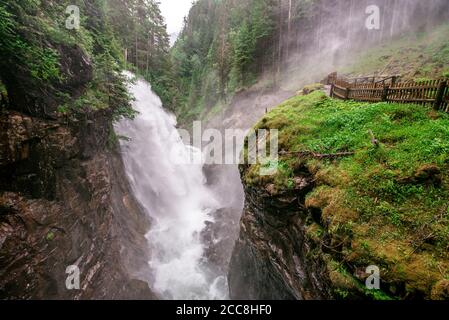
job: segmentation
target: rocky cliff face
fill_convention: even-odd
[[[0,118],[0,299],[100,299],[155,298],[146,283],[138,280],[136,275],[146,263],[146,253],[141,249],[146,247],[144,235],[148,227],[148,221],[130,192],[119,153],[115,147],[108,147],[111,117],[108,111],[90,112],[84,119],[73,122],[43,120],[14,111],[4,111]],[[77,265],[80,269],[81,290],[66,290],[66,268],[70,265]]]
[[[447,227],[449,222],[448,199],[449,192],[447,176],[448,156],[446,147],[440,145],[429,154],[426,147],[436,141],[447,141],[447,114],[417,105],[356,103],[330,99],[323,92],[317,91],[307,95],[299,95],[284,102],[261,119],[254,129],[279,129],[279,155],[277,172],[270,176],[260,175],[261,163],[240,165],[240,171],[246,198],[240,233],[231,261],[229,276],[230,297],[238,299],[449,299],[448,265],[448,248]],[[366,283],[377,273],[380,284],[376,289]],[[380,145],[373,144],[366,127],[375,132]],[[243,157],[249,154],[249,144],[244,142]]]
[[[229,276],[230,295],[232,299],[321,299],[332,298],[329,288],[329,282],[324,262],[312,255],[314,245],[306,235],[306,229],[305,225],[308,218],[308,213],[303,204],[305,195],[313,185],[312,179],[306,174],[302,177],[296,179],[295,191],[273,196],[270,184],[264,189],[245,186],[246,200],[241,225],[240,235],[235,247],[231,262]],[[241,167],[242,175],[246,168]]]
[[[120,65],[119,50],[115,45],[104,6],[99,6],[96,0],[79,2],[83,14],[82,31],[76,32],[62,27],[68,3],[49,1],[20,1],[13,3],[1,3],[0,12],[2,22],[0,54],[0,299],[98,299],[155,298],[146,283],[138,280],[139,274],[146,272],[147,260],[145,233],[148,229],[149,221],[133,197],[128,184],[112,127],[113,120],[132,116],[133,112]],[[66,267],[76,265],[80,270],[80,290],[66,290]]]

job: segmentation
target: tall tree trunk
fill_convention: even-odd
[[[220,99],[225,99],[226,97],[225,95],[227,79],[227,74],[226,72],[228,64],[227,65],[228,46],[226,34],[227,34],[228,22],[228,16],[227,11],[225,5],[222,4],[219,11],[219,24],[221,32],[220,33],[219,44],[218,42],[219,47],[217,51],[218,55],[219,68],[220,88],[219,87],[220,93]]]
[[[147,41],[146,64],[146,74],[148,77],[149,71],[150,54],[151,47],[150,42],[150,32],[148,32]]]
[[[139,67],[138,54],[138,40],[137,31],[136,29],[135,38],[135,58],[137,71],[139,71]]]
[[[124,55],[125,69],[127,69],[128,59],[128,50],[126,47],[124,50]]]
[[[286,46],[286,60],[288,63],[289,59],[289,56],[290,52],[289,47],[290,49],[291,30],[292,11],[292,0],[289,0],[288,19],[287,37],[285,38],[287,39]]]
[[[283,39],[282,35],[283,27],[282,29],[283,19],[282,0],[278,0],[279,6],[279,30],[278,49],[278,62],[277,75],[279,79],[282,69],[282,39]]]
[[[276,46],[275,37],[273,37],[272,44],[272,67],[273,83],[273,87],[276,87],[277,85],[277,78],[276,61]]]
[[[224,34],[225,34],[223,29],[222,36],[220,58],[220,98],[223,99],[225,95],[225,62],[226,44],[226,40]]]

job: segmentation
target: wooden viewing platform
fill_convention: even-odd
[[[376,77],[370,77],[351,79],[344,79],[338,78],[336,73],[332,73],[325,81],[328,85],[331,85],[330,96],[345,100],[352,100],[372,102],[414,103],[424,105],[430,105],[436,110],[440,110],[449,113],[449,87],[448,80],[442,79],[438,80],[420,81],[410,81],[400,82],[398,76],[391,76],[382,78],[376,81]]]

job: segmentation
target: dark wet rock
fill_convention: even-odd
[[[6,112],[0,118],[0,298],[5,299],[147,299],[156,298],[146,283],[139,280],[139,275],[144,272],[148,261],[145,234],[149,226],[149,222],[131,193],[118,152],[107,148],[107,139],[110,127],[110,117],[106,112],[101,111],[85,116],[89,119],[95,119],[95,126],[83,121],[68,125],[62,122],[39,119],[16,112]],[[70,265],[77,265],[80,269],[81,290],[66,290],[66,268]]]
[[[312,251],[313,243],[306,237],[305,224],[307,216],[301,204],[303,190],[309,190],[312,183],[307,177],[295,179],[297,189],[289,194],[274,195],[269,186],[265,189],[245,186],[246,203],[240,225],[240,235],[233,252],[230,266],[229,277],[230,298],[237,299],[327,299],[332,297],[325,263],[319,258],[313,256]]]
[[[17,112],[8,112],[0,117],[0,174],[3,178],[0,182],[0,190],[19,191],[35,198],[43,197],[51,199],[55,193],[55,169],[63,166],[65,161],[74,157],[80,150],[79,143],[67,127],[62,126],[56,122],[46,121],[28,116]]]
[[[230,231],[237,229],[237,224],[233,218],[235,215],[232,208],[223,208],[212,213],[213,221],[206,223],[206,227],[202,232],[202,242],[206,244],[204,254],[207,258],[208,268],[212,268],[215,274],[227,274],[229,263],[232,252],[233,246],[236,240],[235,233]]]
[[[218,165],[206,165],[202,168],[209,188],[213,189],[215,194],[219,196],[218,202],[225,206],[210,213],[211,221],[206,223],[206,228],[201,232],[202,241],[205,245],[205,250],[204,255],[207,262],[207,266],[211,271],[214,277],[227,274],[232,252],[238,233],[238,221],[242,211],[243,195],[238,184],[240,181],[238,173],[234,166]]]

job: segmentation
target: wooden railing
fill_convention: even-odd
[[[424,105],[431,105],[434,109],[449,112],[449,85],[447,80],[433,80],[418,82],[411,81],[403,82],[398,82],[398,76],[386,77],[378,81],[373,80],[370,82],[363,82],[358,79],[339,79],[332,73],[332,81],[329,80],[331,87],[331,96],[339,99],[372,102],[414,103]]]

